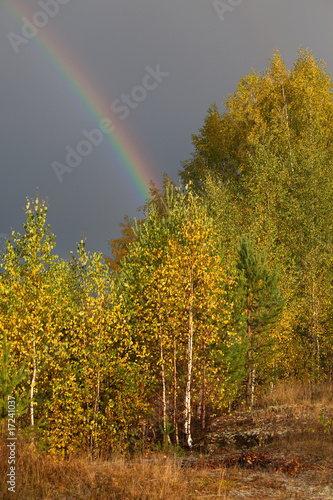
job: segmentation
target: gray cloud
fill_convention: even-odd
[[[156,179],[161,179],[164,170],[177,182],[180,161],[188,159],[192,150],[191,135],[201,127],[208,107],[214,100],[222,107],[222,99],[235,90],[238,80],[253,68],[263,71],[275,48],[279,49],[287,64],[291,65],[300,46],[311,48],[316,56],[326,60],[329,71],[333,72],[332,33],[329,23],[333,12],[333,4],[326,0],[282,0],[271,2],[261,0],[225,1],[234,10],[227,10],[222,22],[211,0],[170,0],[166,2],[151,0],[70,0],[59,7],[59,11],[39,32],[40,37],[51,35],[60,40],[109,103],[142,82],[146,66],[160,64],[170,75],[163,84],[148,96],[124,121],[124,126],[136,141],[153,167]],[[52,161],[64,159],[65,147],[79,143],[81,131],[93,129],[97,124],[49,58],[44,55],[36,37],[20,47],[19,53],[15,53],[7,36],[9,32],[20,33],[23,25],[11,18],[0,5],[1,110],[0,133],[1,140],[0,233],[9,234],[11,226],[20,232],[26,196],[34,196],[37,186],[50,203],[49,220],[52,229],[57,235],[57,251],[65,258],[81,238],[81,232],[87,235],[87,248],[109,254],[107,239],[119,236],[119,224],[125,214],[136,216],[136,208],[144,202],[133,190],[129,180],[125,180],[108,149],[104,144],[94,150],[61,185],[52,171]],[[40,10],[40,3],[31,0],[27,3],[33,12]]]

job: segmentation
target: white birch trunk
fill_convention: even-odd
[[[185,423],[184,428],[188,447],[192,447],[191,426],[191,376],[192,372],[193,352],[193,292],[193,269],[191,266],[190,277],[190,289],[189,312],[189,321],[188,344],[188,364],[187,379],[185,399]]]
[[[162,386],[162,393],[163,415],[163,428],[165,433],[166,433],[167,425],[167,412],[166,391],[165,369],[163,346],[162,326],[160,324],[160,346],[161,364]],[[170,436],[165,437],[167,436],[164,433],[164,442],[170,444],[171,444]]]
[[[37,367],[36,360],[36,347],[35,340],[34,338],[33,345],[33,372],[30,389],[30,416],[31,426],[34,426],[34,404],[33,400],[34,396],[34,389],[36,378]]]
[[[254,403],[255,385],[255,377],[256,371],[254,367],[252,371],[251,384],[251,408],[253,407]]]
[[[173,412],[173,422],[175,433],[175,444],[178,445],[179,443],[177,415],[177,350],[176,337],[174,333],[174,350],[173,354],[174,374],[174,396],[173,407],[174,405]]]

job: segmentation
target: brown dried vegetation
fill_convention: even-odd
[[[28,500],[83,500],[182,499],[186,500],[203,498],[300,500],[333,498],[333,430],[330,422],[333,417],[332,390],[327,385],[310,397],[303,397],[307,390],[295,387],[291,390],[281,386],[260,400],[260,406],[251,412],[241,411],[214,420],[200,446],[203,451],[203,442],[209,449],[210,439],[217,443],[216,435],[224,438],[224,444],[214,453],[200,453],[198,449],[181,458],[171,453],[149,453],[149,457],[114,458],[110,461],[93,461],[78,457],[65,461],[56,461],[43,453],[34,451],[28,443],[22,440],[17,442],[17,468],[16,497]],[[244,435],[252,430],[252,441],[239,447],[236,440],[225,441],[226,428],[231,436]],[[3,439],[0,450],[0,472],[2,479],[6,477],[8,452]],[[5,500],[15,497],[8,490],[4,479],[1,484],[0,497]],[[266,439],[256,431],[264,428],[272,430],[270,437]]]

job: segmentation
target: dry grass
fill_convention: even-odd
[[[288,500],[333,499],[332,473],[333,469],[333,428],[324,425],[333,415],[332,387],[324,386],[317,388],[315,394],[308,386],[281,384],[260,399],[261,410],[273,421],[283,416],[292,426],[294,433],[252,451],[254,456],[260,457],[257,464],[252,459],[242,464],[238,461],[217,459],[209,462],[208,457],[203,457],[192,466],[182,468],[180,460],[171,455],[155,454],[150,456],[150,460],[138,457],[131,460],[119,458],[109,461],[91,461],[86,458],[77,458],[66,461],[57,461],[46,454],[35,452],[26,441],[17,441],[16,453],[17,457],[16,469],[17,475],[15,495],[7,491],[6,478],[0,483],[0,498],[4,500],[15,498],[27,500],[153,500],[162,499],[166,500],[219,499],[235,499],[239,498]],[[293,460],[293,455],[304,465],[292,475],[286,472],[262,467],[265,454],[276,461]],[[8,471],[8,448],[4,439],[0,444],[0,477],[5,478]]]
[[[261,394],[257,402],[257,406],[261,408],[272,406],[293,406],[299,404],[307,406],[310,405],[333,405],[333,384],[325,383],[319,384],[313,387],[310,383],[306,384],[290,381],[291,382],[278,383]]]
[[[151,460],[142,459],[126,460],[120,458],[111,462],[92,462],[84,458],[63,462],[58,462],[46,456],[35,453],[25,444],[21,442],[18,446],[17,479],[16,495],[6,491],[6,486],[2,482],[0,492],[0,498],[4,500],[15,498],[30,500],[128,500],[136,499],[151,500],[163,499],[168,500],[186,500],[210,498],[227,500],[236,498],[290,500],[291,498],[302,500],[314,498],[319,499],[333,499],[332,478],[332,470],[322,468],[315,470],[310,467],[292,475],[270,469],[264,469],[253,463],[249,468],[238,465],[227,468],[220,463],[211,464],[203,459],[190,467],[181,468],[179,460],[161,455],[154,455]],[[2,444],[0,459],[1,478],[5,476],[7,450]]]
[[[20,442],[17,446],[17,466],[16,495],[7,491],[7,486],[2,482],[0,489],[0,497],[4,500],[15,498],[27,500],[108,500],[156,499],[185,500],[197,498],[203,498],[207,495],[211,498],[227,498],[226,494],[232,484],[224,478],[224,468],[219,470],[217,474],[213,475],[211,470],[182,470],[178,459],[157,455],[151,460],[143,459],[129,460],[119,459],[108,462],[91,461],[83,458],[70,461],[57,461],[47,456],[36,453],[26,443]],[[4,478],[7,472],[6,468],[7,454],[6,446],[3,442],[1,449],[0,476]]]

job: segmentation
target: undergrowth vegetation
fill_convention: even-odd
[[[256,411],[270,412],[277,417],[282,417],[289,411],[292,432],[286,437],[279,438],[269,445],[253,447],[245,451],[232,446],[226,447],[222,454],[215,456],[176,451],[165,445],[163,451],[147,445],[146,450],[132,455],[113,454],[108,460],[92,460],[86,456],[72,455],[63,461],[37,449],[30,438],[21,436],[17,442],[17,472],[16,497],[28,500],[77,500],[174,499],[187,500],[201,498],[238,498],[237,495],[246,494],[247,498],[257,499],[260,491],[260,498],[287,500],[291,498],[309,499],[309,489],[320,482],[321,488],[331,488],[333,430],[325,427],[320,408],[324,408],[325,414],[333,416],[332,387],[324,385],[314,393],[310,393],[307,386],[281,384],[274,388],[256,404]],[[3,433],[0,446],[0,477],[6,477],[8,451]],[[1,498],[6,500],[14,497],[2,482],[0,492]],[[301,424],[299,416],[293,420],[293,410],[297,406],[305,419]],[[314,496],[310,498],[331,498],[323,496]],[[250,412],[243,410],[245,416]]]

